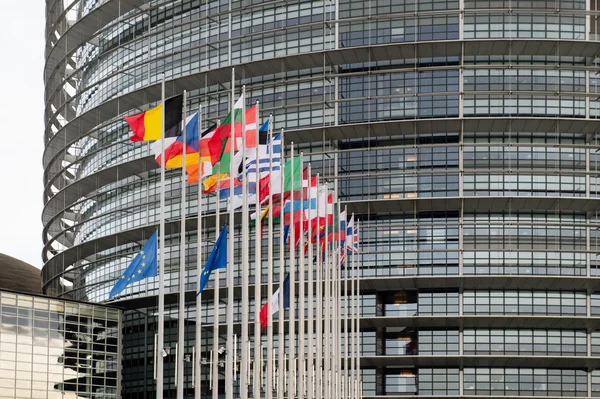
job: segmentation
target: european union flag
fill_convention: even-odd
[[[109,298],[111,298],[118,294],[126,288],[126,286],[135,281],[139,281],[148,277],[153,277],[158,275],[157,268],[157,232],[155,232],[149,239],[115,284],[110,293]]]
[[[201,294],[208,281],[213,270],[226,268],[227,264],[227,225],[224,225],[212,251],[202,272],[200,278],[200,287],[197,296]]]

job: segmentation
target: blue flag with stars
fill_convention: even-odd
[[[155,232],[149,239],[124,272],[120,277],[110,292],[109,298],[111,298],[123,291],[127,286],[135,281],[139,281],[148,277],[154,277],[158,275],[157,268],[157,232]]]
[[[213,270],[226,268],[227,264],[227,225],[224,225],[212,251],[202,272],[200,278],[200,285],[199,290],[196,296],[201,294],[208,281]]]

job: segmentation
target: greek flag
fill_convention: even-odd
[[[250,157],[246,159],[245,168],[246,172],[245,175],[248,183],[252,183],[256,184],[258,172],[264,177],[268,173],[272,164],[272,171],[281,171],[281,139],[279,134],[278,134],[272,138],[272,144],[268,143],[263,145],[258,145],[256,148],[256,152]],[[272,160],[270,159],[271,153],[272,149]]]

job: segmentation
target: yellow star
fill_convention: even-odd
[[[131,279],[134,279],[135,278],[135,274],[134,273],[131,277]]]
[[[123,274],[121,278],[124,279],[125,279],[125,276]]]
[[[130,281],[130,278],[128,278],[127,281]]]
[[[146,255],[142,256],[142,260],[143,259],[147,258],[144,256]]]
[[[142,270],[140,269],[138,269],[138,274],[141,274],[142,272]]]
[[[142,268],[143,267],[146,265],[143,261],[141,264]]]
[[[141,252],[140,250],[140,254],[144,255],[144,251],[142,250]]]

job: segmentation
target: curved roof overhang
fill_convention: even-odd
[[[559,41],[548,39],[480,39],[476,40],[455,40],[424,42],[399,43],[343,48],[291,55],[243,63],[235,65],[236,79],[249,78],[276,74],[288,71],[323,67],[324,61],[329,65],[357,64],[377,60],[400,59],[410,59],[422,57],[436,57],[456,55],[477,56],[504,54],[544,55],[549,56],[557,55],[579,57],[593,57],[600,53],[600,42],[569,40]],[[77,117],[61,128],[48,141],[43,157],[44,167],[47,167],[51,160],[63,147],[60,143],[71,142],[86,135],[96,125],[98,120],[108,120],[119,115],[125,110],[134,109],[148,103],[160,100],[161,96],[160,82],[140,90],[125,94],[107,101]],[[205,84],[227,84],[231,79],[231,65],[180,77],[170,80],[167,85],[174,92],[185,89],[190,90],[205,88]]]

